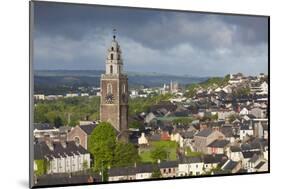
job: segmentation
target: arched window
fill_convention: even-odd
[[[107,85],[107,94],[112,94],[112,85],[113,84],[109,83]]]
[[[124,83],[122,89],[123,87],[123,93],[126,93],[126,85]]]
[[[113,53],[111,53],[111,60],[113,60]]]
[[[75,143],[80,145],[80,138],[76,136],[75,138],[74,136],[74,139]]]
[[[114,66],[110,65],[110,74],[114,73],[113,72],[113,67]]]
[[[118,60],[120,60],[120,54],[118,54]]]
[[[111,51],[115,50],[113,49],[115,48],[111,47]]]

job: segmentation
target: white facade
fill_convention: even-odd
[[[251,129],[247,130],[240,130],[240,140],[244,140],[247,136],[253,136],[254,135],[254,131]]]
[[[49,164],[47,172],[48,174],[57,173],[69,173],[73,172],[82,171],[90,168],[90,154],[80,154],[78,155],[73,153],[72,157],[65,154],[63,154],[65,155],[58,158],[52,157],[52,159],[48,160]]]
[[[141,133],[141,137],[138,138],[138,144],[140,145],[144,145],[148,144],[148,141],[146,137],[145,138],[145,133]]]
[[[203,174],[203,170],[204,164],[203,162],[199,162],[197,163],[182,163],[178,165],[178,176],[187,176],[191,175],[194,176]]]
[[[34,97],[35,100],[45,100],[45,95],[43,94],[35,94]]]
[[[151,172],[146,172],[148,173],[143,172],[145,173],[136,173],[136,180],[147,179],[151,178],[152,174]]]

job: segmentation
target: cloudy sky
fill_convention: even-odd
[[[268,71],[268,22],[266,17],[256,17],[210,14],[143,9],[132,9],[112,7],[75,5],[35,2],[34,44],[34,69],[47,69],[88,70],[92,69],[103,70],[105,65],[106,50],[112,41],[112,29],[117,28],[117,39],[122,48],[125,70],[133,72],[154,72],[178,75],[209,76],[221,76],[231,73],[241,72],[250,75]]]

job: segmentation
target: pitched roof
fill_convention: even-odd
[[[259,169],[267,162],[264,161],[259,162],[256,166],[255,169]]]
[[[228,159],[226,155],[222,154],[217,154],[213,155],[204,155],[203,158],[204,163],[207,164],[219,163],[224,162]]]
[[[55,127],[50,125],[51,124],[45,123],[34,123],[34,129],[40,130],[44,130],[57,129]]]
[[[135,175],[136,173],[135,167],[131,166],[129,167],[118,167],[109,169],[108,173],[110,177],[111,176],[118,176],[131,175]]]
[[[139,164],[141,165],[137,165],[135,170],[137,174],[138,173],[149,173],[153,172],[153,170],[154,168],[152,164]]]
[[[201,158],[199,157],[184,157],[181,161],[181,163],[185,163],[189,164],[194,163],[199,163],[203,162]]]
[[[180,133],[181,136],[186,139],[187,138],[193,138],[196,132],[195,130],[193,131],[189,131]]]
[[[221,127],[220,131],[227,137],[232,137],[233,135],[233,130],[232,126],[228,126],[224,125],[226,126]]]
[[[229,160],[223,165],[222,169],[224,170],[228,170],[231,171],[232,170],[237,166],[238,162],[232,161],[233,160]]]
[[[159,168],[171,168],[178,167],[179,162],[177,161],[161,161],[158,165]]]
[[[196,134],[195,136],[206,137],[207,137],[213,132],[212,129],[208,128],[206,129],[204,129]]]
[[[95,124],[90,124],[92,125],[84,125],[78,126],[86,133],[88,134],[86,135],[90,135],[96,126]]]
[[[60,156],[66,157],[66,155],[71,156],[73,156],[73,154],[85,154],[90,153],[80,145],[79,146],[73,141],[67,141],[66,144],[66,146],[64,147],[61,142],[54,142],[52,143],[53,149],[52,151],[46,143],[47,142],[42,142],[34,144],[34,159],[43,159],[46,157],[50,158],[51,160],[53,157],[57,158],[62,157]]]
[[[242,154],[244,158],[245,159],[252,158],[256,153],[257,152],[247,151],[246,152],[242,152]]]
[[[227,140],[218,140],[218,139],[214,141],[207,146],[209,147],[220,148],[224,148],[228,143],[229,145],[229,141]]]
[[[231,153],[232,152],[241,152],[242,151],[240,147],[236,146],[230,146]]]

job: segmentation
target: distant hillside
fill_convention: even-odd
[[[102,70],[41,70],[39,71],[35,71],[34,76],[35,91],[37,87],[41,88],[44,86],[49,88],[61,86],[75,87],[76,86],[92,86],[99,87],[100,83],[100,75],[105,72]],[[128,72],[129,86],[132,87],[136,87],[140,86],[151,87],[161,86],[165,83],[170,83],[170,81],[176,81],[180,84],[183,85],[205,81],[205,80],[209,78],[204,77],[200,77],[180,76],[163,74],[155,73],[133,73]]]

